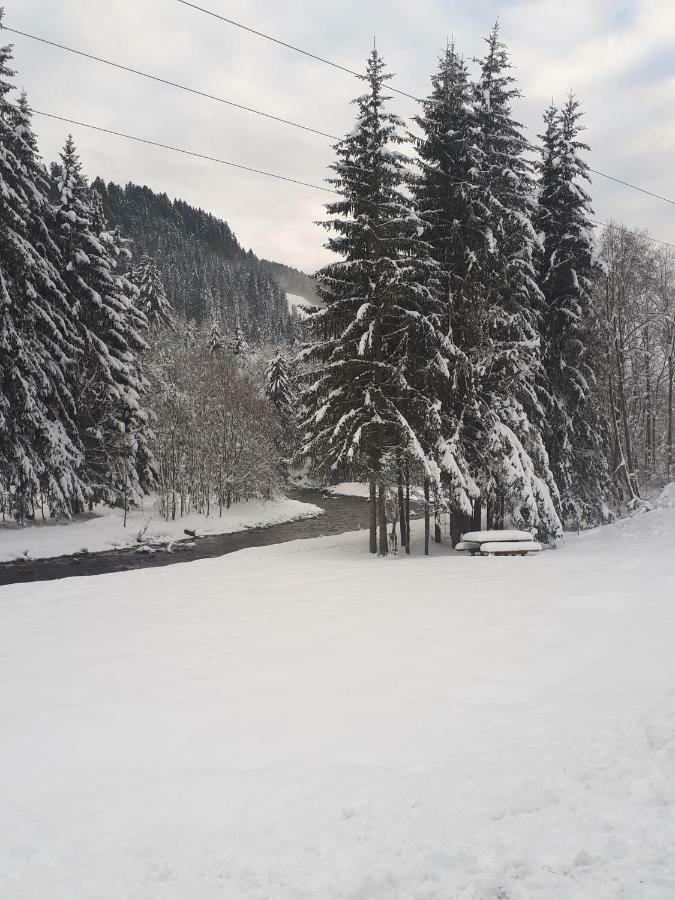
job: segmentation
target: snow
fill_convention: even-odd
[[[675,894],[675,561],[675,495],[666,494],[653,511],[581,536],[527,560],[471,558],[433,546],[433,557],[370,558],[363,532],[250,550],[217,559],[128,573],[6,587],[0,593],[0,797],[0,896],[9,900],[138,899],[149,900],[450,900],[671,900]]]
[[[518,539],[520,540],[488,541],[480,544],[481,552],[491,554],[498,554],[519,552],[520,553],[535,553],[542,550],[542,545],[535,541]]]
[[[474,531],[465,533],[462,537],[463,541],[483,543],[481,542],[485,542],[532,541],[532,536],[528,531],[509,529],[498,529],[496,530]]]
[[[146,498],[143,507],[130,510],[125,529],[122,510],[97,506],[92,514],[86,514],[70,519],[49,520],[22,527],[11,524],[0,525],[0,563],[19,558],[45,558],[135,546],[139,541],[139,532],[143,532],[143,541],[160,543],[187,539],[183,529],[196,530],[198,536],[230,533],[254,527],[274,525],[289,521],[321,515],[324,511],[319,507],[289,498],[279,498],[268,501],[251,501],[234,504],[219,517],[217,506],[210,517],[196,514],[179,517],[174,521],[165,521],[158,512],[155,498]]]
[[[300,318],[306,318],[306,313],[299,307],[306,306],[310,306],[315,305],[304,297],[287,292],[286,295],[289,312],[295,311]]]
[[[369,498],[369,485],[365,483],[355,482],[345,482],[326,488],[324,492],[337,496],[351,496],[356,497]]]

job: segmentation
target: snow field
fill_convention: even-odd
[[[675,513],[668,493],[655,511],[569,540],[564,548],[526,558],[470,558],[435,547],[432,558],[369,559],[363,533],[243,551],[230,556],[162,569],[4,588],[0,594],[0,717],[5,726],[0,752],[0,896],[9,900],[185,900],[264,900],[673,900],[675,879]]]

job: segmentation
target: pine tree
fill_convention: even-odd
[[[235,330],[235,337],[233,347],[233,353],[236,355],[245,355],[250,352],[250,348],[243,331],[240,325],[238,323]]]
[[[584,187],[590,180],[588,166],[581,155],[591,149],[579,137],[583,129],[579,102],[571,94],[561,111],[552,105],[544,114],[538,224],[543,236],[540,270],[540,281],[544,296],[543,332],[545,348],[543,358],[551,394],[545,441],[556,483],[560,492],[563,518],[568,525],[595,524],[607,520],[609,482],[606,439],[607,429],[598,410],[591,354],[593,346],[597,346],[597,319],[592,296],[592,280],[597,268],[594,258],[591,218],[593,213],[590,198]]]
[[[223,340],[221,331],[218,322],[214,320],[211,325],[208,338],[208,348],[210,353],[214,354],[220,353],[226,348]]]
[[[281,351],[277,351],[267,367],[265,374],[265,395],[274,405],[280,415],[287,416],[291,414],[296,402],[295,394],[291,385],[289,366]]]
[[[438,380],[447,377],[437,298],[429,286],[436,272],[420,233],[424,227],[404,189],[408,177],[405,158],[396,148],[403,142],[400,119],[385,110],[384,87],[389,77],[376,50],[372,50],[364,78],[368,91],[355,101],[358,110],[355,130],[336,145],[335,177],[329,180],[341,196],[327,207],[330,217],[323,225],[331,233],[327,245],[340,259],[318,273],[319,293],[326,307],[311,313],[306,324],[314,343],[302,354],[310,365],[309,386],[304,392],[303,405],[307,409],[305,454],[319,470],[336,472],[356,464],[367,471],[371,484],[371,552],[376,552],[376,532],[379,528],[379,553],[387,553],[386,519],[384,513],[384,457],[389,452],[402,459],[410,455],[422,468],[426,477],[438,482],[437,447],[441,430],[436,393]],[[375,521],[375,488],[379,491],[377,529]]]
[[[541,309],[543,298],[536,282],[535,256],[538,239],[532,222],[534,189],[532,165],[526,155],[530,147],[512,113],[512,102],[521,95],[511,74],[508,54],[495,25],[487,40],[487,51],[474,92],[474,104],[477,128],[476,163],[472,178],[473,200],[480,212],[481,228],[470,241],[474,262],[470,278],[475,304],[473,314],[480,330],[472,362],[478,417],[471,427],[475,430],[474,465],[481,492],[493,509],[508,511],[514,524],[535,529],[542,540],[553,540],[563,533],[557,509],[559,498],[543,441],[547,384],[541,360]]]
[[[34,503],[45,497],[53,512],[68,512],[83,499],[83,488],[78,473],[81,454],[73,421],[74,405],[66,376],[78,347],[66,298],[66,290],[58,271],[59,253],[50,235],[53,225],[45,170],[39,159],[25,96],[16,107],[7,98],[12,88],[12,46],[0,48],[0,478],[10,514],[22,523],[31,513]]]
[[[447,338],[446,359],[450,374],[442,393],[443,438],[440,459],[450,506],[456,512],[469,516],[478,493],[467,459],[463,420],[468,411],[475,410],[476,402],[471,350],[480,344],[481,317],[477,315],[476,298],[482,296],[476,281],[476,235],[482,232],[481,217],[483,210],[476,201],[474,181],[478,161],[476,112],[473,103],[473,90],[466,65],[453,44],[447,46],[439,61],[438,71],[431,77],[432,89],[421,114],[414,119],[423,134],[416,141],[420,173],[414,182],[415,197],[425,226],[424,235],[438,268],[436,288],[443,309],[442,328]]]
[[[174,312],[167,298],[162,277],[154,259],[145,254],[142,258],[138,267],[134,270],[132,279],[139,292],[137,304],[140,311],[145,317],[150,327],[174,329],[176,324]]]
[[[68,289],[68,299],[81,343],[72,374],[73,390],[78,399],[76,423],[84,449],[83,476],[87,484],[90,500],[112,503],[127,502],[128,496],[145,492],[152,479],[152,458],[149,445],[151,435],[148,416],[143,407],[143,396],[146,386],[142,370],[142,353],[147,348],[142,334],[148,324],[133,304],[138,294],[129,280],[117,273],[118,260],[127,263],[128,253],[118,232],[107,230],[99,195],[88,188],[73,141],[69,136],[58,164],[52,168],[52,185],[62,262],[62,277]]]

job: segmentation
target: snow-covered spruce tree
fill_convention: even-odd
[[[282,352],[278,350],[265,369],[264,394],[275,408],[279,424],[279,437],[276,443],[280,455],[282,459],[281,469],[284,473],[297,448],[297,441],[298,403],[295,389],[292,382],[292,376],[290,366]]]
[[[37,153],[37,147],[25,97],[15,107],[7,97],[12,88],[12,46],[0,46],[0,482],[7,497],[9,513],[21,522],[31,515],[34,504],[44,498],[53,512],[69,512],[84,496],[78,472],[81,454],[73,421],[74,407],[66,376],[79,342],[73,327],[65,289],[57,268],[59,255],[50,233],[53,228],[46,173]]]
[[[308,385],[301,400],[308,413],[305,421],[306,441],[302,452],[316,470],[334,473],[352,465],[366,471],[370,481],[371,509],[370,550],[379,553],[387,553],[383,460],[388,451],[401,458],[411,454],[423,469],[426,477],[438,483],[439,472],[435,457],[440,433],[440,417],[436,400],[437,382],[447,375],[440,329],[440,310],[435,293],[429,287],[436,270],[421,239],[422,224],[403,188],[408,177],[404,157],[396,148],[402,141],[400,119],[385,110],[384,86],[389,77],[376,50],[372,50],[364,79],[368,90],[355,101],[358,110],[355,129],[336,145],[335,177],[329,180],[340,197],[327,206],[330,218],[321,224],[331,233],[326,246],[339,258],[317,274],[318,291],[326,307],[312,312],[306,323],[312,343],[300,354],[308,366]]]
[[[233,353],[236,355],[244,355],[250,353],[250,348],[240,324],[237,324],[235,331],[235,336],[233,346]]]
[[[583,182],[590,182],[588,167],[581,154],[590,149],[580,138],[582,113],[577,99],[571,94],[562,110],[552,106],[545,112],[540,169],[541,174],[537,225],[543,236],[540,267],[540,283],[544,296],[543,319],[543,359],[551,395],[545,439],[553,474],[560,493],[563,519],[568,526],[600,523],[608,518],[609,477],[607,459],[607,427],[600,414],[595,389],[595,378],[590,352],[597,339],[598,320],[592,296],[592,280],[597,268],[594,257],[590,199]]]
[[[414,120],[421,132],[421,137],[415,139],[418,156],[419,173],[414,182],[415,197],[425,226],[424,235],[438,268],[437,287],[443,311],[442,328],[447,337],[446,356],[450,374],[444,385],[441,410],[443,423],[440,462],[451,511],[469,516],[479,492],[470,473],[465,451],[464,417],[468,411],[476,408],[472,350],[479,345],[482,321],[476,299],[483,295],[477,284],[476,236],[483,233],[481,218],[483,211],[476,200],[473,180],[477,165],[477,125],[471,85],[467,68],[453,42],[441,55],[437,72],[431,77],[432,89],[421,114]]]
[[[137,303],[139,310],[145,317],[150,327],[174,329],[176,324],[173,310],[166,294],[162,277],[156,262],[153,258],[145,254],[142,258],[139,265],[133,271],[132,280],[139,292]]]
[[[147,346],[142,335],[148,324],[134,305],[138,293],[127,278],[117,273],[118,261],[126,265],[129,255],[118,233],[106,229],[99,196],[88,188],[73,141],[69,136],[58,164],[52,168],[52,189],[62,264],[62,274],[80,343],[71,375],[73,393],[77,398],[76,424],[84,450],[83,475],[90,500],[125,504],[129,497],[144,492],[153,479],[152,456],[149,447],[151,432],[143,401],[146,386],[142,368],[142,355]]]
[[[542,363],[540,329],[543,297],[537,285],[535,255],[538,239],[532,220],[535,203],[532,165],[526,155],[529,146],[512,114],[512,102],[521,95],[511,74],[508,54],[495,25],[487,40],[487,51],[474,92],[476,124],[475,166],[472,172],[473,201],[479,211],[481,229],[467,232],[466,242],[472,261],[467,288],[473,295],[473,314],[478,332],[476,345],[471,351],[476,404],[474,421],[467,421],[467,456],[472,462],[481,493],[488,503],[488,511],[499,523],[506,511],[514,524],[535,529],[542,540],[553,540],[563,533],[557,508],[559,498],[543,439],[548,388]]]
[[[277,351],[267,367],[265,374],[265,384],[264,388],[266,397],[271,401],[280,414],[285,415],[292,413],[296,400],[294,391],[291,382],[289,364],[281,351]]]
[[[212,354],[220,353],[225,349],[225,345],[223,339],[220,327],[217,321],[213,320],[209,330],[207,343],[209,351]]]

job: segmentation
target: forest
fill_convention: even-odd
[[[402,549],[410,551],[410,497],[419,491],[424,499],[426,550],[443,514],[451,514],[453,540],[472,524],[525,527],[550,544],[566,530],[593,526],[639,504],[672,476],[675,299],[672,250],[617,222],[599,228],[593,218],[581,103],[572,93],[544,111],[538,143],[529,142],[512,109],[520,93],[497,25],[472,71],[453,43],[442,52],[419,116],[405,123],[388,109],[386,64],[375,49],[368,59],[354,130],[336,144],[324,230],[334,260],[313,276],[254,256],[221,219],[146,187],[87,179],[72,136],[50,167],[42,163],[26,94],[16,97],[11,45],[0,48],[0,272],[3,294],[0,399],[0,485],[2,514],[24,524],[39,515],[70,516],[98,503],[126,507],[153,491],[167,519],[195,511],[214,514],[238,500],[271,496],[297,468],[327,483],[354,479],[369,483],[371,506],[370,550],[385,556],[397,527]],[[306,319],[288,310],[286,291],[307,297]]]

